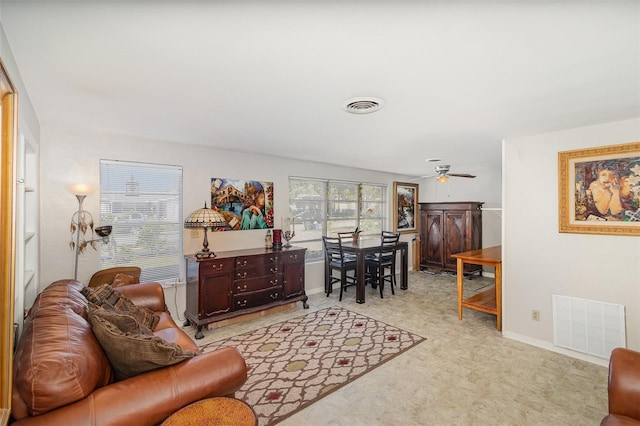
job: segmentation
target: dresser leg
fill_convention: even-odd
[[[195,339],[201,339],[205,336],[204,335],[202,331],[203,326],[198,326],[197,329],[197,331],[195,335]]]

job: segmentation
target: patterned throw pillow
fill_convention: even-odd
[[[185,351],[176,344],[167,342],[160,338],[152,335],[147,335],[124,332],[117,326],[95,312],[89,318],[95,335],[107,356],[115,373],[115,378],[119,381],[149,371],[166,366],[173,365],[197,355],[196,351]]]
[[[153,332],[148,328],[139,322],[131,315],[120,313],[107,303],[104,303],[101,307],[90,302],[88,312],[89,320],[92,316],[97,315],[115,325],[120,330],[125,333],[130,333],[148,335],[153,335]]]
[[[112,287],[116,287],[133,284],[137,284],[140,282],[138,277],[135,277],[131,275],[122,273],[117,273],[119,274],[116,274],[111,284]]]
[[[109,309],[125,314],[131,315],[143,325],[153,331],[159,322],[159,316],[149,309],[137,306],[125,295],[115,291],[111,285],[104,284],[98,287],[83,287],[82,294],[86,297],[89,302],[99,306],[107,305]]]

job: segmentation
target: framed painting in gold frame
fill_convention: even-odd
[[[627,143],[586,149],[558,152],[559,233],[601,234],[627,236],[640,236],[640,142]]]
[[[410,183],[394,182],[394,207],[393,217],[394,231],[402,233],[410,233],[417,232],[418,215],[417,213],[419,185]]]

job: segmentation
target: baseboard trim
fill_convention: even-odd
[[[547,350],[553,352],[557,353],[605,367],[608,367],[609,363],[609,359],[604,359],[581,353],[556,346],[549,342],[542,340],[533,338],[516,333],[505,331],[502,332],[503,337]]]

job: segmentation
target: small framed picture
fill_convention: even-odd
[[[408,233],[417,232],[417,226],[418,219],[417,210],[419,185],[410,183],[394,182],[394,215],[393,213],[394,231],[402,233]]]
[[[559,188],[559,232],[566,233],[601,234],[632,236],[640,236],[640,142],[635,142],[587,149],[558,152]]]

